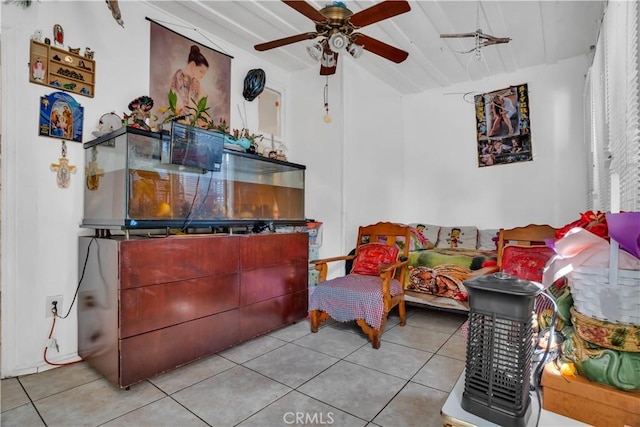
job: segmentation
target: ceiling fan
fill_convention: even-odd
[[[507,43],[512,40],[511,38],[505,37],[497,37],[484,33],[480,28],[474,32],[468,33],[446,34],[440,34],[440,38],[466,38],[473,37],[475,40],[475,46],[471,49],[459,53],[469,53],[474,51],[478,52],[481,48],[493,45]]]
[[[336,72],[338,53],[346,51],[356,59],[366,50],[396,63],[404,61],[408,56],[407,52],[365,35],[358,32],[360,28],[401,14],[410,11],[410,4],[404,0],[387,0],[355,13],[348,9],[342,1],[333,1],[327,4],[323,9],[317,10],[307,2],[298,0],[290,1],[283,0],[284,3],[315,22],[316,32],[309,32],[255,45],[255,50],[264,51],[302,41],[321,37],[322,39],[307,48],[309,55],[321,62],[320,75],[330,75]]]

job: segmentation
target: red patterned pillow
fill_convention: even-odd
[[[396,262],[399,251],[398,247],[379,243],[368,243],[370,244],[361,245],[358,250],[358,254],[355,260],[351,273],[355,274],[370,275],[379,275],[378,266],[381,264],[390,264]]]
[[[543,270],[548,260],[554,255],[554,251],[550,248],[542,245],[532,246],[525,246],[509,245],[504,248],[502,260],[502,271],[506,273],[524,280],[528,280],[538,282],[542,281]]]

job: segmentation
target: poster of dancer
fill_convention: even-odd
[[[527,83],[518,85],[474,96],[477,130],[477,150],[479,167],[521,162],[532,161],[532,150],[528,92]]]
[[[229,122],[230,115],[231,65],[232,57],[196,42],[152,21],[150,29],[150,96],[154,101],[154,109],[152,115],[152,125],[162,120],[163,115],[158,111],[163,107],[168,107],[168,95],[170,88],[177,96],[176,109],[179,114],[187,116],[182,122],[189,123],[190,115],[203,97],[207,97],[207,114],[216,124],[221,118]]]

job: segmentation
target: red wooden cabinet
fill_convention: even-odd
[[[92,366],[119,387],[126,387],[157,374],[219,351],[301,319],[307,315],[308,237],[307,233],[278,233],[272,234],[223,236],[213,235],[176,236],[163,239],[137,238],[130,239],[81,237],[79,244],[80,273],[87,267],[78,294],[78,353]]]

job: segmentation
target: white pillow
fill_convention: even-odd
[[[440,232],[441,228],[440,226],[423,223],[413,223],[408,225],[420,231],[423,236],[434,246],[436,246]]]
[[[478,229],[478,250],[497,250],[497,244],[499,229]]]
[[[441,227],[440,237],[436,246],[438,248],[453,248],[476,249],[478,240],[478,229],[474,226],[456,226],[452,227]]]

